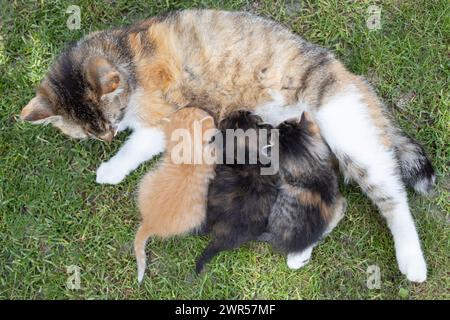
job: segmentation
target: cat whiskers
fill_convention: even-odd
[[[88,133],[89,138],[91,138],[95,140],[102,141],[104,141],[100,139],[96,136],[94,134]]]
[[[117,126],[114,130],[113,138],[114,136],[115,138],[120,129],[122,122],[123,121],[120,121]]]

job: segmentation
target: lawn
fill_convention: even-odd
[[[274,1],[214,0],[180,1],[55,1],[1,1],[0,18],[0,299],[219,299],[352,299],[450,299],[449,165],[450,161],[449,60],[450,4],[447,0],[433,1]],[[95,184],[95,171],[99,164],[114,155],[128,134],[123,133],[110,145],[97,141],[71,141],[51,127],[35,126],[18,121],[20,110],[27,103],[52,60],[68,41],[76,40],[92,31],[125,24],[169,10],[192,7],[247,10],[279,21],[307,39],[331,49],[354,73],[367,75],[404,130],[420,140],[428,151],[438,173],[438,185],[434,196],[426,199],[410,191],[410,203],[422,242],[429,270],[428,281],[422,284],[411,284],[398,272],[392,239],[385,223],[374,207],[356,186],[341,186],[350,205],[343,221],[315,251],[310,264],[297,271],[288,270],[284,258],[266,244],[252,243],[235,251],[222,253],[209,265],[206,273],[198,277],[193,273],[195,260],[208,239],[191,236],[163,241],[150,241],[147,250],[152,259],[142,285],[138,287],[132,243],[139,219],[135,201],[135,190],[138,181],[154,162],[142,166],[117,187]],[[71,31],[65,24],[70,15],[65,11],[72,3],[81,7],[81,29]],[[368,6],[377,3],[381,11],[381,28],[372,30],[367,27]],[[382,273],[380,287],[368,289],[366,268],[377,265]],[[80,267],[80,289],[69,288],[71,273],[66,269],[73,265]]]

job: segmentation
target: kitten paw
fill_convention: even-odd
[[[427,280],[427,267],[425,261],[421,252],[420,252],[406,254],[398,256],[398,263],[401,273],[405,275],[409,281],[421,283]]]
[[[291,253],[288,254],[287,259],[287,264],[290,269],[296,270],[306,265],[309,261],[311,257],[313,247],[310,247],[301,252]]]
[[[119,183],[125,178],[127,174],[119,170],[120,168],[113,163],[109,162],[103,162],[97,170],[96,175],[96,182],[100,184],[110,184],[114,185]]]
[[[287,260],[287,264],[290,269],[295,270],[296,270],[306,265],[309,261],[309,259],[306,260],[302,260],[297,258],[288,257]]]

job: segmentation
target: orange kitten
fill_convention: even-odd
[[[209,145],[209,141],[215,128],[213,118],[206,112],[200,109],[188,107],[173,113],[164,128],[166,138],[167,151],[160,166],[146,175],[142,180],[139,187],[138,200],[139,209],[142,217],[142,221],[135,238],[135,251],[138,267],[138,282],[142,281],[146,265],[145,244],[149,237],[154,236],[163,238],[187,233],[199,229],[206,217],[206,200],[209,182],[214,176],[214,165],[204,161],[200,164],[193,164],[195,159],[203,159],[203,150],[212,151]],[[190,146],[189,160],[182,164],[176,159],[179,141],[171,141],[180,133],[189,134],[193,141],[201,141],[202,148],[198,148],[193,142]],[[185,130],[182,132],[176,129]]]

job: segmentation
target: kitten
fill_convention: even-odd
[[[370,85],[362,78],[351,73],[327,50],[306,41],[275,22],[248,13],[207,10],[184,10],[142,21],[131,26],[93,33],[67,48],[55,62],[37,90],[37,94],[22,111],[21,118],[34,123],[51,123],[70,136],[77,138],[93,137],[110,141],[116,132],[129,128],[135,130],[118,154],[98,167],[96,182],[117,184],[140,164],[164,150],[163,134],[159,127],[161,120],[176,109],[187,105],[208,106],[210,111],[219,119],[244,106],[275,126],[287,119],[300,116],[303,111],[310,111],[316,120],[323,136],[337,158],[345,175],[357,182],[376,205],[386,219],[393,235],[399,268],[411,281],[423,282],[426,278],[426,266],[415,225],[409,209],[405,184],[424,194],[429,193],[435,182],[434,170],[422,147],[399,129]]]
[[[304,111],[300,119],[287,120],[278,126],[279,134],[280,184],[280,189],[275,203],[268,219],[267,232],[263,237],[275,247],[288,255],[287,261],[289,268],[298,269],[307,263],[311,255],[313,248],[321,238],[330,232],[337,224],[343,216],[346,208],[346,201],[339,193],[337,176],[333,167],[331,151],[322,138],[318,127],[310,115]]]
[[[197,273],[201,272],[205,264],[221,251],[233,249],[249,241],[257,239],[266,229],[267,221],[271,208],[275,202],[277,194],[277,175],[261,175],[261,167],[264,166],[260,157],[263,146],[260,140],[256,143],[244,138],[244,141],[238,139],[234,147],[234,162],[237,162],[236,156],[239,149],[244,150],[247,164],[229,163],[217,164],[215,178],[211,181],[208,192],[207,215],[205,232],[211,232],[211,241],[197,261],[196,268]],[[262,119],[245,111],[231,113],[227,118],[220,122],[219,129],[224,137],[226,129],[259,130],[264,129],[269,130],[271,126],[262,124]],[[255,164],[249,164],[250,152],[255,152],[258,156]],[[224,139],[225,143],[221,154],[225,156],[226,144],[230,143],[229,139]]]
[[[138,198],[139,209],[142,217],[142,221],[135,238],[135,251],[138,268],[138,282],[142,281],[146,266],[145,243],[149,237],[159,237],[164,238],[187,233],[200,229],[205,219],[206,213],[206,200],[209,180],[214,177],[214,161],[194,164],[194,160],[196,156],[203,160],[203,155],[211,151],[209,144],[215,128],[213,118],[206,112],[197,108],[184,108],[171,114],[170,121],[164,127],[167,139],[167,150],[161,163],[156,170],[148,173],[142,180],[139,187]],[[185,150],[190,156],[186,162],[179,164],[180,160],[176,159],[179,142],[176,143],[170,139],[178,137],[177,133],[187,134],[194,139],[200,139],[203,149],[195,145],[195,141],[189,146],[190,150]],[[197,128],[201,124],[201,131]],[[181,129],[186,131],[176,131]]]

